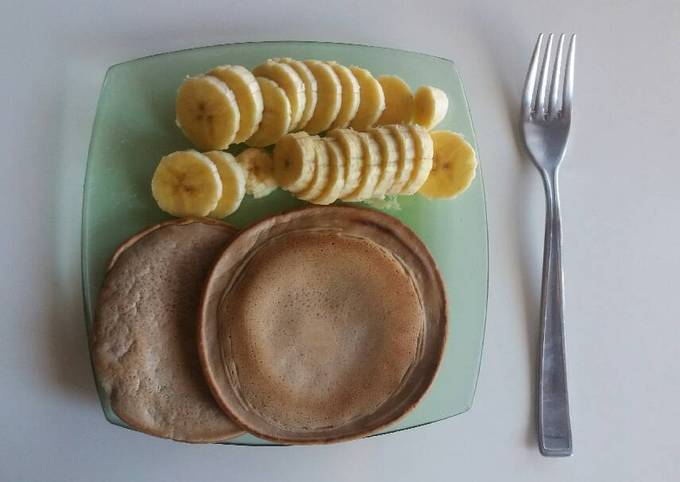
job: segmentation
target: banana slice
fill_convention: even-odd
[[[248,148],[236,156],[236,160],[241,167],[245,172],[246,192],[257,199],[269,195],[277,186],[274,176],[273,169],[273,161],[270,155],[265,150],[257,148]]]
[[[397,170],[399,157],[398,146],[396,141],[389,131],[382,127],[369,129],[369,132],[378,144],[380,149],[381,165],[381,173],[374,189],[373,198],[382,199],[391,187],[394,182]]]
[[[243,170],[232,155],[223,151],[211,151],[204,154],[213,162],[216,167],[222,184],[222,194],[215,209],[209,213],[209,217],[219,218],[223,218],[237,210],[241,203],[246,191],[245,187],[246,181],[245,175]]]
[[[306,99],[305,94],[305,87],[302,79],[292,67],[284,63],[269,60],[252,70],[254,75],[270,79],[278,84],[284,91],[290,103],[291,113],[291,120],[289,128],[291,129],[299,123],[305,108]]]
[[[338,199],[344,185],[345,174],[344,170],[345,166],[342,151],[337,141],[331,138],[325,138],[322,142],[326,144],[329,163],[327,184],[319,196],[310,201],[314,204],[323,205],[328,205],[334,202]]]
[[[354,66],[349,68],[357,80],[360,87],[360,103],[356,114],[349,125],[356,130],[363,131],[375,124],[385,109],[385,96],[382,88],[380,84],[368,70]]]
[[[282,137],[276,144],[273,152],[274,172],[274,176],[279,186],[288,191],[294,193],[302,190],[310,184],[314,175],[315,165],[315,144],[319,140],[318,136],[310,136],[304,132],[290,133]]]
[[[225,149],[233,142],[240,123],[240,112],[233,91],[222,82],[214,77],[201,75],[185,79],[178,90],[176,101],[176,123],[188,138],[199,148],[208,150],[213,149]]]
[[[342,91],[341,98],[341,106],[339,111],[335,120],[331,125],[332,128],[344,128],[348,126],[355,116],[359,107],[360,101],[360,86],[356,78],[350,70],[350,69],[334,61],[327,62],[337,75],[340,81]]]
[[[402,194],[411,195],[417,193],[429,176],[433,163],[433,142],[429,133],[421,126],[416,124],[406,126],[414,142],[415,152],[413,170],[407,183],[402,189]]]
[[[252,73],[244,67],[239,65],[223,65],[215,68],[208,72],[208,75],[218,78],[234,92],[235,97],[240,115],[239,127],[235,135],[233,142],[240,143],[248,139],[257,129],[262,119],[263,107],[263,100],[261,91],[258,83]]]
[[[387,194],[401,194],[404,187],[408,182],[413,171],[415,152],[414,142],[407,128],[401,125],[390,125],[386,127],[397,143],[399,155],[397,170],[394,181]]]
[[[477,161],[474,149],[465,140],[461,135],[450,131],[437,131],[431,133],[434,149],[433,166],[429,176],[419,192],[427,198],[452,198],[464,192],[470,185],[475,177]]]
[[[307,123],[304,129],[311,134],[315,134],[327,130],[335,120],[340,110],[342,99],[342,89],[340,81],[337,75],[329,65],[323,62],[314,60],[308,60],[303,62],[311,71],[317,83],[317,103],[313,115]]]
[[[308,67],[300,61],[289,58],[280,58],[275,60],[289,65],[293,68],[303,81],[305,92],[305,106],[300,119],[297,125],[293,126],[291,130],[302,130],[311,118],[314,112],[317,102],[317,88],[318,90],[316,79]]]
[[[339,197],[343,197],[347,196],[355,191],[359,185],[361,177],[363,162],[363,156],[360,138],[356,132],[350,129],[335,129],[327,132],[327,137],[335,139],[338,143],[343,152],[343,158],[345,162],[345,181]]]
[[[315,150],[315,166],[313,179],[311,183],[304,189],[294,195],[299,199],[310,201],[319,197],[328,183],[329,173],[329,157],[327,148],[327,144],[320,139],[319,139],[314,142]]]
[[[416,91],[414,99],[414,121],[428,130],[432,129],[443,120],[447,113],[449,104],[448,98],[445,92],[435,87],[429,86],[422,86]]]
[[[386,107],[377,122],[378,125],[399,124],[411,123],[414,110],[414,98],[408,85],[400,78],[396,76],[386,75],[378,78],[384,94]]]
[[[274,81],[261,77],[256,77],[262,93],[264,106],[262,119],[257,130],[246,142],[249,146],[262,147],[276,143],[281,137],[287,133],[291,122],[291,109],[289,100],[284,91]]]
[[[174,216],[180,217],[189,216],[206,216],[216,208],[222,195],[222,184],[215,164],[206,156],[194,150],[174,152],[162,158],[155,171],[151,183],[152,195],[162,210]]]
[[[343,198],[344,201],[355,202],[363,201],[372,198],[374,189],[381,172],[380,168],[381,164],[379,144],[367,133],[358,133],[362,147],[362,158],[363,160],[362,171],[359,185],[355,191]]]

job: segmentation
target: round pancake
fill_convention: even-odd
[[[157,436],[188,442],[209,442],[225,440],[243,432],[224,413],[213,399],[202,373],[197,353],[196,332],[196,317],[203,284],[215,260],[237,233],[233,227],[218,221],[200,218],[174,220],[151,227],[137,234],[121,245],[112,257],[104,283],[99,295],[93,332],[93,361],[99,384],[108,396],[113,410],[120,418],[135,429]]]
[[[427,248],[410,229],[391,216],[372,210],[344,207],[308,208],[269,218],[241,232],[217,261],[204,289],[199,326],[199,353],[212,392],[224,410],[247,431],[268,440],[290,443],[328,443],[360,437],[374,432],[400,418],[413,408],[430,386],[440,362],[446,337],[447,307],[442,279]]]

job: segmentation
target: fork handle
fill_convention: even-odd
[[[540,320],[541,324],[538,399],[538,427],[539,447],[542,454],[546,456],[568,456],[572,454],[572,443],[567,386],[563,303],[563,276],[561,260],[561,218],[560,214],[557,171],[543,173],[546,196],[546,218]]]

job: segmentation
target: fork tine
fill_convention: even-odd
[[[542,32],[538,37],[532,56],[529,68],[525,82],[524,94],[522,100],[522,108],[524,118],[529,118],[531,114],[536,84],[537,71],[540,52],[543,38]]]
[[[560,106],[558,106],[559,95],[558,93],[561,76],[561,69],[563,49],[565,35],[563,32],[559,38],[551,83],[549,110],[549,114],[556,114],[560,111]]]
[[[574,33],[571,37],[565,69],[565,77],[563,89],[563,95],[562,116],[570,116],[571,114],[573,98],[574,76],[575,49],[576,43],[576,36]]]
[[[548,38],[546,49],[545,49],[538,89],[535,112],[537,116],[545,113],[546,95],[548,79],[548,72],[551,54],[553,39],[553,34],[550,34]]]

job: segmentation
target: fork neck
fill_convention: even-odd
[[[559,166],[548,168],[540,168],[539,170],[544,183],[544,187],[547,195],[557,195],[558,189],[558,182]]]
[[[559,223],[560,209],[558,178],[558,167],[547,169],[540,169],[540,171],[543,181],[546,198],[546,212],[548,225],[558,221]]]

